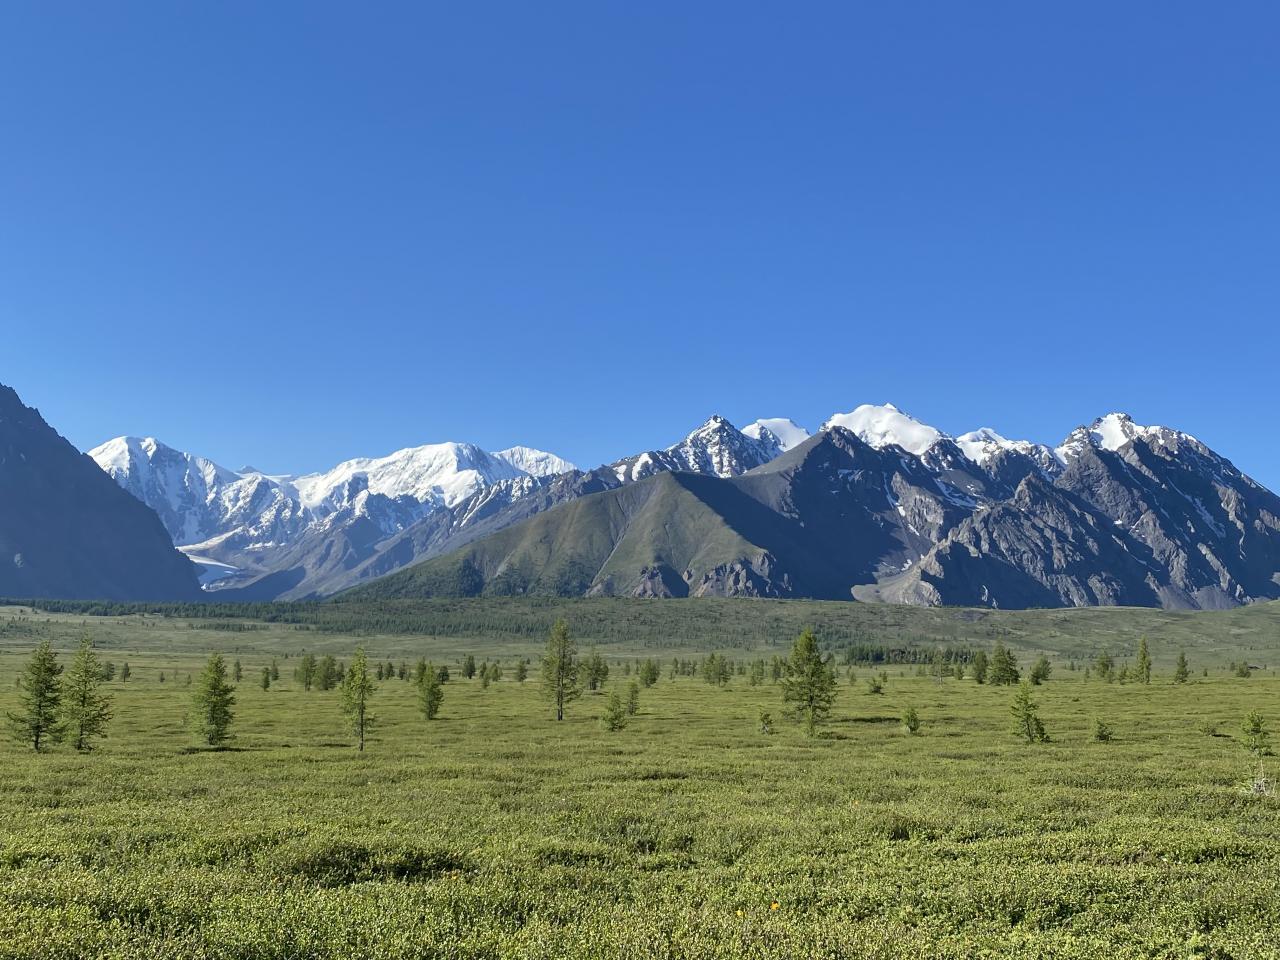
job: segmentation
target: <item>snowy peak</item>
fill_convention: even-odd
[[[1064,463],[1075,458],[1088,446],[1101,450],[1116,452],[1136,440],[1143,440],[1153,445],[1175,448],[1180,441],[1189,441],[1200,447],[1199,441],[1187,434],[1162,426],[1145,426],[1137,424],[1130,415],[1122,412],[1113,412],[1097,419],[1091,425],[1076,428],[1055,451],[1057,458]]]
[[[780,452],[777,439],[771,435],[765,440],[754,438],[739,430],[723,416],[714,415],[677,444],[660,451],[649,451],[612,463],[610,468],[619,481],[630,482],[660,472],[692,472],[722,477],[736,476],[771,460]]]
[[[779,453],[786,452],[804,442],[810,435],[809,431],[789,418],[767,418],[757,420],[742,429],[742,433],[751,438],[775,446]]]
[[[849,430],[871,446],[878,449],[891,445],[896,445],[913,454],[919,456],[935,443],[946,436],[942,432],[902,412],[892,404],[876,405],[864,404],[845,414],[835,414],[822,425],[823,431],[838,426]]]
[[[88,452],[102,469],[115,478],[130,475],[144,475],[158,469],[178,469],[192,472],[200,476],[206,484],[233,482],[237,474],[207,459],[189,454],[166,445],[151,436],[143,438],[122,436],[108,441]]]
[[[984,427],[961,435],[955,438],[955,443],[968,459],[981,466],[987,466],[1002,453],[1014,453],[1028,456],[1044,467],[1050,467],[1056,462],[1052,450],[1044,445],[1024,440],[1009,440],[991,428]]]
[[[506,462],[517,470],[530,476],[539,477],[553,476],[578,469],[574,464],[553,454],[533,448],[521,446],[515,446],[493,453],[493,457]]]

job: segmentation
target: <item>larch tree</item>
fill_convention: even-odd
[[[1145,637],[1139,639],[1139,641],[1136,664],[1136,672],[1138,680],[1145,684],[1150,684],[1152,669],[1152,662],[1147,641]]]
[[[806,628],[794,641],[790,655],[784,665],[783,699],[788,715],[803,722],[807,735],[814,736],[818,725],[826,721],[836,695],[836,678],[830,665],[821,656],[813,630]]]
[[[110,697],[101,691],[105,673],[92,647],[92,640],[86,635],[82,639],[66,679],[64,702],[66,722],[75,750],[82,752],[90,752],[94,740],[105,735],[105,728],[112,715]]]
[[[62,696],[62,668],[47,638],[36,649],[18,681],[20,692],[20,708],[17,712],[7,713],[7,717],[16,735],[30,744],[37,753],[61,741],[65,733],[65,726],[60,716]]]
[[[1010,709],[1014,719],[1013,733],[1018,736],[1024,738],[1028,743],[1045,742],[1050,739],[1038,714],[1038,707],[1031,695],[1031,685],[1024,679],[1020,684]]]
[[[436,718],[444,695],[443,683],[440,678],[439,671],[430,664],[426,664],[418,682],[418,691],[421,707],[426,720],[432,720]]]
[[[1186,683],[1189,677],[1189,669],[1187,660],[1184,652],[1180,652],[1178,658],[1173,676],[1173,683],[1180,684]]]
[[[191,724],[199,739],[210,746],[219,747],[229,739],[235,701],[234,688],[228,680],[228,672],[225,660],[218,652],[209,657],[193,693]]]
[[[373,718],[369,709],[369,704],[376,687],[369,669],[368,661],[363,647],[358,647],[351,663],[347,668],[342,683],[342,708],[358,741],[358,750],[363,751],[365,747],[366,733],[373,723]]]
[[[541,665],[543,693],[555,704],[557,721],[563,721],[565,704],[579,697],[581,693],[576,646],[570,635],[567,622],[562,617],[553,624]]]

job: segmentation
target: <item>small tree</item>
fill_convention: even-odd
[[[233,666],[232,677],[234,682],[237,683],[241,682],[242,678],[242,668],[241,661],[237,658],[234,662]]]
[[[1100,718],[1094,718],[1093,739],[1099,742],[1111,742],[1114,738],[1114,734],[1112,728],[1105,721]]]
[[[1105,651],[1098,655],[1094,663],[1094,672],[1100,680],[1110,683],[1114,678],[1114,659]]]
[[[609,672],[608,665],[597,651],[593,649],[584,662],[582,671],[588,691],[595,691],[601,687],[607,679]]]
[[[988,674],[988,681],[994,685],[1013,685],[1019,681],[1020,674],[1015,657],[1001,642],[997,641],[992,652]]]
[[[1024,679],[1020,684],[1010,709],[1014,718],[1014,734],[1023,738],[1029,743],[1044,742],[1049,739],[1042,722],[1038,715],[1038,707],[1031,695],[1031,685]]]
[[[1245,718],[1242,724],[1242,744],[1250,754],[1260,759],[1270,753],[1270,736],[1264,717],[1257,711],[1252,711]]]
[[[264,667],[261,676],[260,684],[263,691],[268,691],[270,688],[272,680],[270,667]]]
[[[304,691],[310,691],[317,678],[317,658],[312,654],[308,653],[303,656],[300,661],[295,673],[296,678],[302,685]]]
[[[469,654],[463,660],[462,672],[465,679],[470,680],[476,675],[476,662],[473,655]]]
[[[979,684],[985,684],[989,667],[987,655],[984,651],[980,650],[972,658],[971,670],[974,680]]]
[[[802,721],[809,736],[815,736],[817,724],[826,722],[836,695],[836,680],[832,668],[819,653],[816,638],[811,628],[806,628],[794,641],[790,656],[785,665],[785,676],[783,680],[783,702],[788,705],[788,715]]]
[[[235,701],[234,688],[228,681],[228,673],[224,658],[217,652],[209,657],[193,695],[191,721],[194,730],[199,739],[210,746],[218,747],[229,739]]]
[[[358,741],[358,751],[364,751],[367,730],[373,725],[373,718],[369,709],[369,704],[376,687],[370,671],[364,647],[358,647],[350,665],[346,670],[342,685],[342,708]]]
[[[600,722],[604,729],[612,732],[621,730],[627,725],[628,719],[627,710],[621,699],[616,692],[610,692],[608,696]]]
[[[123,664],[120,671],[120,678],[121,682],[127,682],[131,674],[130,664],[126,660]]]
[[[765,711],[761,711],[759,718],[759,726],[761,734],[769,735],[774,732],[772,713]]]
[[[418,689],[421,708],[426,719],[431,720],[436,719],[444,694],[443,684],[436,669],[428,664],[422,674],[418,684]]]
[[[112,715],[110,697],[101,692],[101,686],[104,681],[104,673],[92,648],[92,643],[88,636],[84,636],[67,675],[64,701],[67,724],[76,750],[82,752],[91,751],[93,739],[105,736],[105,728]]]
[[[918,714],[914,706],[909,706],[904,712],[902,719],[902,725],[905,732],[909,735],[916,735],[919,731],[921,724]]]
[[[1050,661],[1047,656],[1041,655],[1034,664],[1029,674],[1032,684],[1037,685],[1048,679],[1052,671],[1052,666]]]
[[[62,667],[58,662],[49,640],[45,639],[37,647],[18,681],[20,691],[20,711],[6,715],[17,737],[31,744],[35,752],[40,752],[50,745],[61,741],[65,733],[65,726],[59,714],[62,697]]]
[[[1189,677],[1189,668],[1184,652],[1180,652],[1178,658],[1173,676],[1173,682],[1176,684],[1182,684],[1187,682]]]
[[[1136,663],[1134,671],[1137,680],[1145,684],[1150,684],[1152,669],[1152,663],[1146,638],[1142,637],[1139,641]]]
[[[526,681],[528,676],[528,662],[522,657],[517,663],[515,670],[515,678],[518,682],[522,683]]]
[[[571,638],[567,622],[561,617],[553,625],[542,661],[542,687],[545,695],[555,703],[557,721],[563,721],[565,704],[579,697],[581,692],[579,684],[579,668],[575,644]]]
[[[647,659],[639,666],[638,675],[641,685],[646,688],[651,687],[656,684],[659,678],[659,667],[657,662],[652,659]]]
[[[868,695],[879,695],[883,693],[884,685],[884,680],[874,675],[866,680]]]
[[[637,714],[639,710],[640,698],[640,684],[637,680],[633,679],[628,686],[628,694],[626,704],[626,711],[629,717]]]

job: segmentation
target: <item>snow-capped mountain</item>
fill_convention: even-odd
[[[736,476],[768,462],[786,449],[781,439],[762,427],[755,437],[738,430],[726,418],[715,415],[679,442],[665,449],[638,454],[616,462],[610,466],[620,481],[631,482],[659,472],[690,472],[722,477]]]
[[[329,533],[356,521],[383,536],[391,536],[434,510],[450,507],[497,483],[531,477],[543,477],[573,469],[573,465],[555,455],[523,446],[492,454],[467,443],[440,443],[402,449],[385,457],[351,459],[320,473],[297,476],[268,476],[256,471],[234,472],[202,457],[174,449],[152,438],[118,437],[92,450],[89,455],[123,488],[154,509],[177,546],[204,567],[204,581],[236,579],[273,572],[275,557],[317,530]]]
[[[1213,608],[1280,596],[1280,501],[1188,433],[1140,425],[1116,412],[1076,429],[1056,448],[982,428],[953,437],[890,404],[861,406],[829,418],[815,437],[793,420],[766,417],[741,429],[715,415],[670,447],[642,452],[584,473],[556,456],[521,446],[491,454],[469,444],[449,443],[407,448],[383,458],[349,460],[319,474],[272,477],[247,469],[235,472],[148,439],[117,438],[91,454],[127,490],[156,509],[177,544],[206,568],[206,586],[243,599],[299,598],[327,595],[444,554],[482,557],[503,575],[501,590],[578,589],[558,574],[539,580],[549,533],[575,544],[583,534],[539,517],[588,496],[618,497],[618,514],[575,513],[588,531],[605,514],[623,523],[590,535],[592,550],[639,524],[661,522],[662,529],[635,529],[639,546],[602,555],[601,579],[579,583],[583,591],[661,595],[703,593],[849,597],[907,602],[1013,606],[1111,603]],[[723,518],[730,531],[715,544],[740,543],[750,527],[769,542],[753,557],[652,557],[643,572],[618,565],[670,540],[686,514],[663,518],[663,510],[692,496],[714,514],[755,499],[765,511]],[[503,531],[531,524],[541,531],[515,556]],[[569,564],[578,576],[590,573],[594,554]],[[633,513],[652,494],[661,506]],[[693,478],[650,487],[666,475]]]

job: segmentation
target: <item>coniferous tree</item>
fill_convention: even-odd
[[[273,682],[278,681],[280,677],[280,673],[278,665],[277,659],[273,658],[270,665],[270,680]]]
[[[639,710],[640,694],[640,684],[637,680],[633,679],[628,686],[628,693],[626,703],[626,712],[629,716],[633,716],[637,714]]]
[[[262,690],[269,691],[271,684],[271,671],[270,667],[264,667],[262,673],[260,682]]]
[[[105,736],[105,728],[112,715],[110,697],[101,692],[104,674],[93,651],[91,641],[86,635],[83,639],[65,679],[64,702],[66,722],[75,750],[86,753],[91,750],[94,739]]]
[[[436,719],[444,694],[443,683],[440,678],[439,673],[433,666],[427,665],[418,684],[418,689],[421,708],[426,719],[431,720]]]
[[[476,662],[473,655],[468,654],[463,661],[462,673],[465,679],[471,680],[476,674]]]
[[[565,704],[580,697],[579,668],[575,645],[570,635],[567,622],[561,617],[553,625],[542,661],[542,686],[545,695],[555,703],[557,721],[563,721]]]
[[[367,657],[363,647],[358,647],[350,665],[346,670],[342,684],[342,708],[358,741],[358,750],[364,751],[367,730],[373,725],[373,718],[369,709],[370,700],[376,688],[369,669]]]
[[[1019,681],[1020,675],[1014,655],[1001,642],[997,641],[991,655],[987,678],[989,683],[993,685],[1012,685]]]
[[[241,661],[237,658],[234,662],[232,674],[233,681],[238,684],[242,679],[242,670]]]
[[[1034,664],[1029,674],[1030,679],[1032,684],[1038,685],[1048,679],[1052,671],[1052,666],[1050,661],[1047,656],[1041,655]]]
[[[582,667],[582,671],[588,691],[594,691],[602,687],[608,676],[609,670],[608,665],[597,651],[593,649],[584,661]]]
[[[120,671],[120,676],[121,682],[127,682],[131,674],[130,664],[126,660],[123,664]]]
[[[1249,753],[1258,758],[1270,754],[1270,734],[1267,729],[1265,719],[1258,711],[1252,711],[1245,718],[1242,724],[1242,744]]]
[[[1015,735],[1025,738],[1028,743],[1043,742],[1049,739],[1038,713],[1038,707],[1032,698],[1030,684],[1024,679],[1020,684],[1011,706],[1011,711],[1014,718],[1014,731]]]
[[[1136,678],[1145,685],[1150,683],[1152,668],[1152,663],[1146,638],[1142,637],[1139,641],[1135,670]]]
[[[1094,673],[1099,679],[1109,683],[1113,681],[1114,677],[1114,659],[1105,651],[1099,654],[1094,663]]]
[[[986,681],[989,667],[987,655],[984,651],[979,650],[973,657],[971,667],[974,680],[979,684],[984,684]]]
[[[608,696],[601,719],[601,724],[604,729],[613,732],[621,730],[627,725],[628,719],[627,711],[621,699],[616,692],[611,692]]]
[[[788,715],[802,721],[808,736],[814,736],[818,725],[827,719],[836,695],[836,680],[831,666],[821,657],[813,630],[806,628],[794,641],[790,656],[785,665],[785,675],[783,679],[783,700],[787,707]]]
[[[1184,652],[1180,652],[1177,661],[1173,677],[1173,682],[1177,684],[1186,683],[1189,677],[1189,670],[1187,661]]]
[[[210,746],[219,746],[229,739],[235,701],[233,686],[228,682],[228,673],[224,658],[218,653],[214,653],[209,658],[193,695],[191,721],[194,731],[199,739]]]
[[[307,653],[301,659],[295,673],[298,680],[302,685],[304,691],[310,691],[315,683],[317,676],[317,659],[313,654]]]
[[[515,671],[515,678],[518,682],[522,683],[526,681],[528,676],[528,662],[522,657],[517,663]]]
[[[66,730],[60,715],[62,692],[62,667],[51,647],[50,641],[46,639],[39,644],[19,679],[20,697],[20,710],[6,715],[16,735],[33,746],[37,753],[61,741]]]

